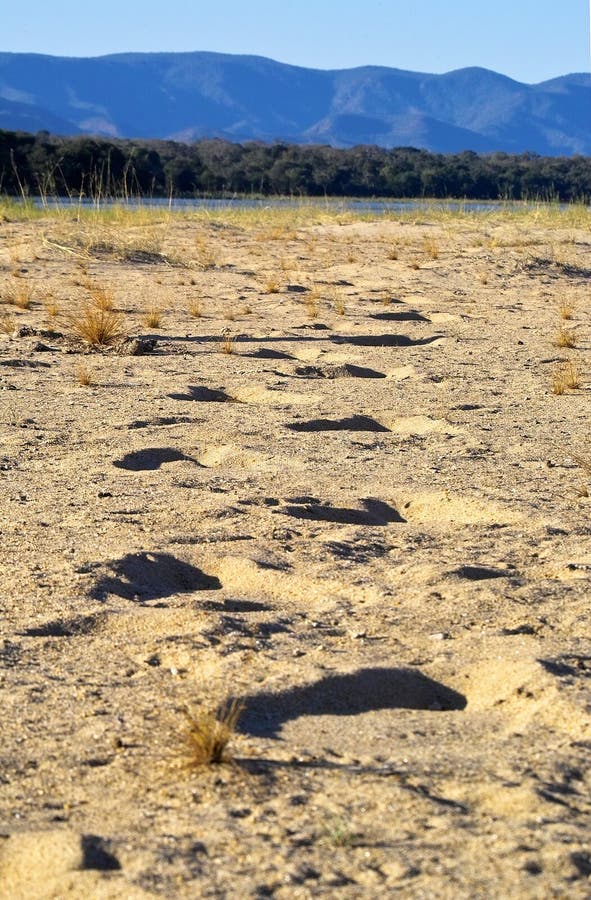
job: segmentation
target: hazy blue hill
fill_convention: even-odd
[[[0,129],[29,132],[34,132],[45,130],[59,134],[76,134],[80,131],[67,120],[53,114],[46,109],[32,104],[12,101],[0,97]]]
[[[234,140],[283,140],[297,142],[322,142],[338,146],[361,144],[417,146],[441,152],[476,151],[535,152],[552,155],[579,153],[591,156],[591,76],[574,73],[536,85],[526,85],[477,66],[438,75],[371,66],[342,70],[317,70],[282,64],[263,57],[197,52],[185,53],[121,54],[88,59],[0,53],[0,128],[12,130],[46,130],[63,134],[88,133],[121,137],[190,139],[219,136]]]

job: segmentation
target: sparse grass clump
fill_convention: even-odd
[[[577,367],[571,360],[558,366],[553,370],[552,377],[552,392],[557,395],[562,395],[568,390],[575,390],[581,387],[581,379]]]
[[[564,299],[559,303],[559,310],[560,318],[564,320],[572,320],[574,313],[574,303],[572,300]]]
[[[349,848],[354,847],[360,836],[344,819],[336,818],[324,828],[324,840],[333,847],[338,848]]]
[[[114,296],[112,290],[98,283],[88,282],[86,286],[96,306],[102,310],[114,310]]]
[[[209,270],[215,268],[217,263],[215,253],[210,245],[202,236],[198,236],[195,241],[196,247],[196,262],[199,268],[203,270]]]
[[[162,311],[158,307],[152,306],[146,312],[144,316],[144,322],[147,327],[154,328],[160,328],[162,324]]]
[[[564,368],[564,377],[567,388],[574,390],[580,388],[581,384],[580,376],[577,368],[574,363],[569,361]]]
[[[84,363],[81,363],[78,367],[76,371],[76,376],[78,383],[82,386],[91,386],[93,383],[93,378],[91,369]]]
[[[31,307],[32,299],[32,290],[30,286],[24,283],[16,287],[3,292],[2,295],[2,300],[7,304],[12,305],[26,311]]]
[[[313,290],[306,296],[304,301],[306,309],[307,315],[310,319],[314,319],[318,317],[319,313],[319,296],[317,292]]]
[[[6,313],[2,313],[0,316],[0,332],[6,334],[11,335],[14,331],[16,326],[14,317]]]
[[[77,312],[72,314],[67,318],[67,322],[74,335],[92,347],[103,347],[111,345],[127,336],[122,315],[111,310],[100,309],[95,303],[87,303]]]
[[[439,248],[438,244],[436,240],[432,238],[426,238],[424,241],[424,248],[425,252],[430,259],[435,260],[439,258]]]
[[[333,303],[335,311],[337,315],[342,316],[345,314],[345,304],[343,296],[339,293],[335,293],[333,297]]]
[[[58,316],[60,310],[59,305],[57,301],[54,296],[48,295],[44,301],[44,308],[46,315],[50,318],[54,318]]]
[[[563,376],[562,371],[558,368],[553,370],[552,377],[551,388],[553,393],[556,395],[563,395],[566,391],[566,385]]]
[[[574,348],[576,345],[576,335],[572,330],[561,327],[557,334],[555,343],[558,348]]]
[[[191,317],[196,318],[201,318],[203,314],[203,305],[200,299],[196,298],[191,301],[188,311]]]
[[[228,355],[235,353],[236,347],[234,338],[229,331],[224,331],[222,334],[222,339],[220,347],[222,353]]]
[[[586,474],[591,475],[591,457],[578,454],[574,454],[573,458],[577,465],[584,470]]]
[[[210,765],[218,765],[228,760],[227,748],[236,728],[240,716],[244,708],[244,702],[238,699],[233,699],[225,702],[216,709],[206,708],[195,711],[185,710],[185,714],[188,724],[186,735],[187,765],[191,768]]]
[[[264,291],[268,294],[272,294],[279,293],[280,289],[280,284],[277,278],[270,276],[264,281]]]

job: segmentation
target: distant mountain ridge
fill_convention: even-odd
[[[0,53],[0,129],[50,132],[63,135],[90,134],[126,138],[159,138],[186,141],[214,137],[243,142],[253,140],[328,144],[339,148],[369,143],[380,147],[411,146],[449,154],[463,151],[520,153],[528,151],[550,156],[579,154],[591,156],[591,74],[573,73],[532,86],[483,68],[466,68],[438,75],[374,66],[340,70],[317,70],[283,64],[264,57],[196,52],[186,53],[121,54],[92,58],[68,58],[29,54]]]

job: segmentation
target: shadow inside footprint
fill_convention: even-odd
[[[395,508],[382,501],[371,498],[367,498],[360,501],[364,509],[341,508],[319,503],[305,503],[301,505],[289,505],[275,511],[276,512],[304,520],[322,521],[343,524],[370,526],[384,526],[391,523],[405,523],[406,521]]]
[[[84,834],[81,839],[81,843],[83,854],[83,860],[81,868],[85,870],[112,871],[119,870],[123,867],[111,849],[110,842],[98,836]]]
[[[85,616],[78,616],[68,619],[59,619],[50,621],[40,625],[30,627],[19,633],[31,637],[66,637],[85,636],[90,635],[98,631],[104,622],[104,613]]]
[[[370,417],[361,415],[355,415],[350,417],[336,420],[324,419],[317,419],[300,422],[290,423],[285,426],[292,431],[299,432],[340,431],[371,432],[389,432],[389,429],[376,420]]]
[[[361,669],[349,674],[329,675],[314,683],[295,687],[277,692],[262,692],[246,699],[246,707],[238,726],[241,732],[263,737],[276,737],[286,722],[304,716],[354,716],[374,710],[391,709],[407,709],[437,711],[461,710],[466,707],[467,701],[464,695],[414,669],[377,667]]]
[[[228,598],[221,601],[207,600],[199,606],[204,610],[230,613],[266,612],[272,608],[268,605],[260,601],[254,601]]]
[[[431,320],[414,310],[407,310],[409,311],[389,312],[375,313],[370,315],[371,319],[384,321],[409,321],[428,322]]]
[[[514,572],[486,566],[463,565],[452,571],[451,574],[463,579],[474,581],[493,579],[500,578],[505,578],[515,574]]]
[[[244,353],[243,356],[251,358],[282,360],[293,360],[294,358],[291,354],[281,351],[275,350],[268,348],[261,348],[257,350],[249,353]]]
[[[368,368],[346,363],[341,365],[323,366],[303,365],[295,368],[294,374],[300,377],[334,379],[344,377],[369,378],[387,378],[386,374],[382,372]]]
[[[350,344],[354,346],[376,347],[407,346],[418,346],[430,344],[440,339],[443,335],[413,339],[406,335],[390,334],[336,336],[332,338],[332,342],[340,344]]]
[[[183,460],[189,461],[199,466],[200,465],[196,460],[173,448],[147,448],[137,451],[131,451],[123,456],[121,459],[113,462],[115,467],[132,471],[158,470],[162,464]]]
[[[223,389],[213,389],[203,386],[189,386],[185,394],[172,393],[168,395],[171,399],[183,401],[212,402],[233,402],[233,398],[228,395]]]
[[[141,602],[170,596],[177,593],[185,593],[203,590],[221,589],[221,583],[217,577],[208,575],[192,565],[176,558],[170,554],[141,552],[127,554],[119,560],[111,562],[109,566],[110,572],[102,576],[96,583],[90,593],[91,599],[104,600],[108,594],[114,594],[123,598]]]

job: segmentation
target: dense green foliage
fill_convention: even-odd
[[[207,195],[224,196],[235,194],[369,197],[427,197],[431,198],[585,200],[591,197],[591,159],[587,157],[540,157],[534,154],[511,155],[503,153],[481,155],[468,151],[457,154],[439,154],[411,148],[382,149],[371,145],[339,150],[328,146],[250,143],[239,144],[218,140],[205,140],[189,144],[166,141],[123,141],[89,137],[59,138],[42,131],[34,135],[0,130],[0,192],[10,195],[121,197],[134,195],[191,197]]]

